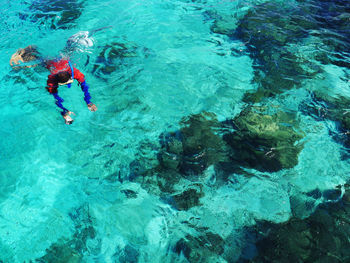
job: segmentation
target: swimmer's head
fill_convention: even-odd
[[[67,71],[62,71],[58,72],[55,76],[56,80],[58,84],[59,85],[63,85],[68,84],[73,82],[73,80],[71,74]]]

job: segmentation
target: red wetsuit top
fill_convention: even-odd
[[[58,82],[57,82],[54,75],[61,71],[67,71],[72,75],[71,69],[69,65],[69,61],[65,59],[60,59],[62,60],[52,60],[48,61],[46,65],[47,69],[49,69],[51,74],[48,76],[47,83],[47,90],[51,93],[57,93]],[[74,67],[73,66],[74,74],[74,79],[78,80],[79,83],[83,83],[85,81],[85,77],[79,70]]]

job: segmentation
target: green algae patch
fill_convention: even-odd
[[[298,132],[292,127],[297,125],[293,115],[282,112],[278,112],[272,115],[270,115],[258,112],[254,112],[252,108],[246,108],[233,121],[236,131],[225,135],[224,137],[233,150],[232,155],[232,159],[242,166],[256,169],[262,171],[274,172],[282,169],[294,167],[298,162],[298,155],[304,146],[297,143],[305,136],[300,132]]]

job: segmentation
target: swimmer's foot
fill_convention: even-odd
[[[75,115],[73,112],[69,111],[63,115],[64,120],[65,118],[65,123],[68,125],[72,124],[74,120],[71,118],[70,114],[74,114]]]

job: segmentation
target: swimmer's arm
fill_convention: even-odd
[[[74,120],[72,119],[70,115],[72,114],[75,115],[74,113],[65,108],[62,104],[63,100],[64,101],[58,94],[58,92],[54,93],[52,93],[56,101],[55,104],[62,110],[61,114],[65,120],[65,123],[68,125],[72,124]]]
[[[57,90],[56,93],[52,93],[56,101],[55,104],[61,109],[62,109],[61,115],[62,115],[64,119],[66,124],[68,125],[72,124],[74,120],[72,119],[70,115],[72,114],[75,115],[74,113],[65,108],[62,104],[62,103],[64,100],[59,96]]]
[[[74,79],[76,79],[79,83],[83,92],[84,92],[84,99],[87,104],[91,103],[90,98],[91,100],[91,97],[88,90],[89,88],[88,84],[86,83],[84,74],[81,73],[77,68],[73,68],[74,72]]]
[[[64,103],[64,100],[59,96],[57,90],[56,93],[51,93],[55,99],[56,100],[55,104],[61,109],[62,109],[61,115],[63,116],[67,115],[68,112],[69,114],[69,110],[65,108],[62,104],[63,101]]]
[[[53,74],[52,76],[52,74],[48,76],[47,82],[47,86],[46,88],[50,94],[52,94],[56,101],[55,104],[62,110],[61,114],[64,116],[69,110],[65,108],[62,104],[63,100],[64,101],[58,94],[58,85]]]
[[[89,87],[85,80],[84,82],[80,83],[82,91],[84,92],[84,99],[87,105],[89,110],[95,112],[93,111],[97,111],[97,108],[95,104],[94,104],[90,101],[91,97],[88,90],[89,88]]]
[[[79,69],[73,68],[74,72],[74,78],[77,79],[81,86],[81,88],[84,93],[84,99],[90,111],[96,111],[97,109],[96,105],[94,104],[90,101],[91,97],[89,91],[88,92],[89,87],[85,80],[85,76],[78,70]]]

